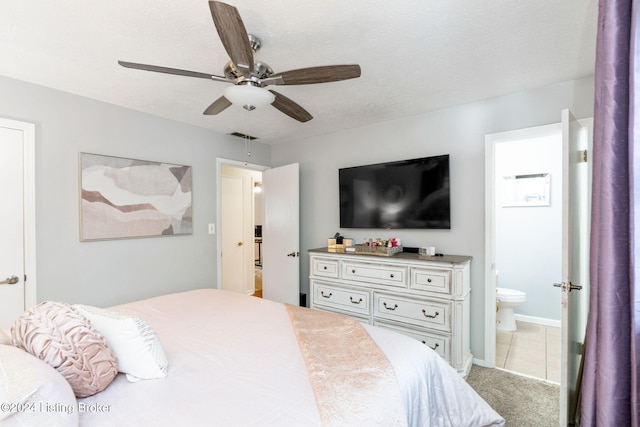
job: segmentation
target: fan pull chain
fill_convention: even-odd
[[[250,136],[251,134],[250,130],[251,128],[250,117],[250,113],[249,111],[245,112],[246,116],[247,131],[245,134],[245,150],[247,154],[247,158],[245,161],[245,166],[247,166],[249,158],[251,157],[251,140]]]

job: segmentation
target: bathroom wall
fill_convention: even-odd
[[[497,143],[495,148],[496,162],[496,204],[495,209],[496,267],[499,271],[498,286],[520,290],[527,293],[527,301],[513,311],[517,314],[559,322],[561,314],[559,292],[552,284],[561,280],[562,192],[561,174],[562,170],[562,145],[560,129],[552,135]],[[513,203],[508,181],[505,176],[550,173],[549,206],[507,206]]]

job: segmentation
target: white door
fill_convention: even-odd
[[[562,283],[553,285],[561,288],[561,301],[562,307],[560,412],[559,424],[566,427],[572,421],[576,407],[576,386],[580,368],[586,325],[588,289],[589,205],[589,172],[585,154],[588,145],[586,133],[580,124],[576,121],[568,110],[562,110],[563,149],[563,238]]]
[[[262,230],[263,278],[263,298],[294,305],[299,305],[299,165],[297,163],[267,170],[263,172],[263,178],[264,221]]]
[[[247,271],[246,253],[248,248],[253,248],[253,239],[247,242],[245,234],[245,217],[244,198],[245,178],[238,176],[221,176],[221,221],[223,225],[221,232],[222,250],[221,254],[222,276],[222,289],[237,292],[246,293]]]
[[[0,119],[0,280],[0,328],[8,328],[23,311],[35,303],[35,217],[33,164],[34,128],[32,124]],[[25,285],[25,277],[29,278],[30,286]]]

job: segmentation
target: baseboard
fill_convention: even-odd
[[[473,364],[478,365],[484,367],[490,368],[494,368],[496,366],[488,366],[485,361],[485,359],[479,359],[474,357],[473,360]]]
[[[531,316],[518,314],[514,314],[515,320],[519,321],[537,324],[547,326],[557,327],[560,328],[561,326],[561,321],[557,320],[550,319]]]

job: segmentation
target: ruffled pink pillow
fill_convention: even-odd
[[[23,314],[16,320],[11,329],[14,345],[30,353],[49,364],[65,377],[77,397],[87,397],[101,391],[111,383],[117,374],[117,363],[116,358],[108,346],[104,337],[91,326],[87,319],[71,306],[63,303],[47,301],[39,304]]]

